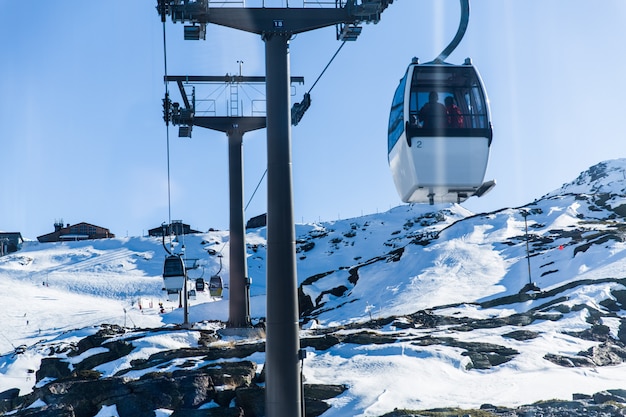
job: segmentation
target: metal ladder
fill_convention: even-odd
[[[239,89],[237,83],[232,83],[228,85],[230,90],[229,109],[229,116],[233,117],[242,116],[239,113]]]

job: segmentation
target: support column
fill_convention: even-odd
[[[300,372],[298,353],[300,348],[299,338],[294,216],[293,212],[291,142],[289,38],[289,34],[264,34],[266,63],[268,183],[267,256],[267,294],[266,381],[266,417],[302,417],[302,402]]]
[[[228,328],[241,328],[248,327],[250,323],[248,315],[248,300],[246,288],[247,284],[247,267],[245,233],[243,193],[243,155],[242,151],[243,141],[243,132],[236,126],[228,131],[229,149],[229,182],[230,216],[229,224],[230,238],[229,246],[230,268],[229,303],[229,317]]]

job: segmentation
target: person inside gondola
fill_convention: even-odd
[[[451,96],[447,96],[444,101],[447,113],[447,124],[449,128],[459,128],[463,127],[464,120],[460,110],[458,106],[454,104],[454,98]]]
[[[429,100],[420,110],[418,115],[419,121],[423,123],[422,128],[442,128],[447,126],[447,114],[446,107],[442,104],[438,102],[438,93],[432,90],[429,94]]]

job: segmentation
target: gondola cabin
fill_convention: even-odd
[[[172,302],[179,301],[181,289],[175,290],[177,289],[166,289],[167,295],[167,300]]]
[[[492,137],[492,130],[488,101],[481,78],[469,59],[462,65],[453,65],[442,62],[419,64],[415,57],[400,82],[393,97],[388,130],[388,159],[396,188],[403,202],[422,203],[459,203],[474,195],[481,196],[495,186],[495,181],[483,182],[488,162]]]
[[[203,278],[197,278],[195,281],[195,285],[196,291],[201,292],[203,292],[205,289],[205,282]]]
[[[223,282],[221,276],[217,275],[213,275],[210,279],[209,284],[209,292],[210,296],[215,297],[220,297],[222,296],[223,288]]]
[[[164,264],[163,274],[164,286],[165,289],[169,294],[182,291],[185,281],[185,276],[186,272],[183,260],[179,255],[171,255],[166,257]]]

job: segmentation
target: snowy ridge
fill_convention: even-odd
[[[547,194],[544,198],[556,195],[561,195],[570,193],[575,194],[594,194],[605,193],[613,195],[624,195],[626,192],[626,159],[618,159],[614,160],[601,162],[591,167],[587,170],[583,172],[573,181],[564,185],[559,189]]]
[[[422,409],[446,406],[475,407],[488,403],[512,406],[553,398],[570,399],[573,393],[589,393],[624,387],[623,378],[626,367],[619,354],[626,358],[626,229],[623,209],[626,184],[626,160],[600,162],[566,185],[522,208],[506,208],[493,213],[474,214],[458,205],[423,206],[407,204],[382,213],[331,222],[296,225],[303,345],[308,352],[303,371],[308,383],[344,384],[349,390],[327,402],[332,406],[323,416],[380,416],[396,408]],[[18,387],[21,395],[34,391],[32,374],[53,346],[69,345],[94,332],[101,323],[143,328],[159,328],[183,321],[177,302],[166,301],[160,274],[165,253],[159,239],[137,237],[43,245],[31,241],[19,252],[0,258],[0,298],[4,307],[0,344],[0,391]],[[131,355],[97,367],[105,378],[123,371],[132,380],[158,368],[139,372],[132,369],[132,361],[165,350],[196,347],[199,330],[212,328],[228,318],[228,290],[223,299],[214,299],[204,292],[191,301],[190,320],[197,323],[194,331],[135,334]],[[213,231],[185,237],[186,257],[198,259],[201,267],[190,272],[190,278],[207,277],[219,270],[219,253],[228,254],[228,232]],[[251,280],[251,312],[255,323],[265,316],[265,227],[247,231],[248,267]],[[228,283],[228,257],[224,255],[221,275]],[[541,292],[520,292],[530,281],[540,288]],[[246,359],[262,364],[264,353],[256,352]],[[182,369],[179,362],[167,363],[167,369]],[[613,351],[607,363],[599,352]],[[198,360],[197,368],[212,361]],[[159,302],[167,312],[159,315]],[[333,343],[323,338],[332,334]]]

